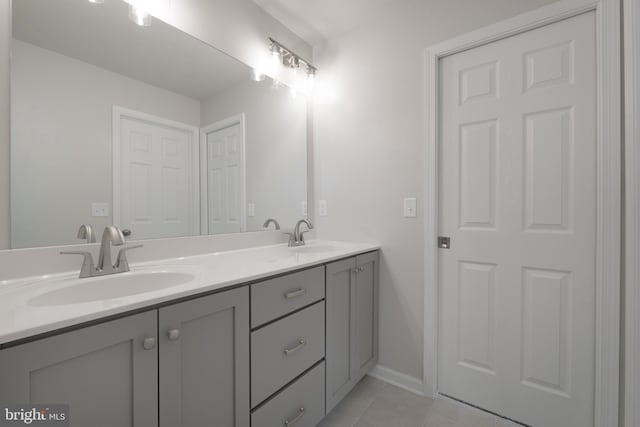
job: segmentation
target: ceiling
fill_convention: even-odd
[[[252,0],[258,5],[300,37],[312,45],[318,44],[326,40],[340,36],[375,18],[388,9],[400,3],[407,2],[405,0],[271,0]]]
[[[155,19],[150,27],[144,28],[135,25],[128,18],[128,5],[122,1],[108,1],[103,4],[92,4],[85,0],[21,0],[13,2],[13,36],[17,39],[91,64],[128,77],[196,99],[204,99],[224,89],[249,79],[251,69],[243,63],[167,24]]]

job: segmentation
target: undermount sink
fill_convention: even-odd
[[[84,303],[119,298],[146,293],[181,285],[191,281],[196,277],[188,273],[168,272],[162,271],[160,272],[142,272],[117,274],[93,278],[73,279],[74,284],[44,293],[31,299],[28,304],[35,306],[49,306]]]

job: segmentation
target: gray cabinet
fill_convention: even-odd
[[[54,336],[0,351],[0,402],[20,404],[70,404],[71,426],[77,427],[88,426],[123,426],[150,427],[158,425],[158,356],[156,343],[157,317],[156,310]]]
[[[326,265],[326,412],[330,412],[371,368],[377,363],[378,353],[378,252],[372,252]]]
[[[220,427],[249,427],[249,291],[247,287],[237,289],[193,300],[159,309],[160,400],[160,427],[200,427],[205,425]]]

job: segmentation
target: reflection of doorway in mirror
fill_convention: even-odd
[[[201,157],[202,161],[201,168],[201,223],[203,234],[219,234],[246,231],[245,190],[245,167],[244,114],[240,114],[201,128]]]
[[[123,229],[132,230],[131,239],[140,239],[176,237],[200,234],[199,179],[199,133],[197,127],[114,106],[113,113],[114,130],[113,137],[114,170],[114,224]]]

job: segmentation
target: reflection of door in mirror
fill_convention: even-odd
[[[201,139],[204,144],[202,157],[205,162],[202,166],[202,222],[203,234],[216,234],[246,231],[245,197],[245,168],[244,115],[241,114],[207,126],[201,129]]]
[[[133,239],[140,239],[187,236],[200,234],[198,180],[199,151],[198,146],[198,128],[193,126],[125,109],[114,106],[114,223],[124,229],[129,229]]]

